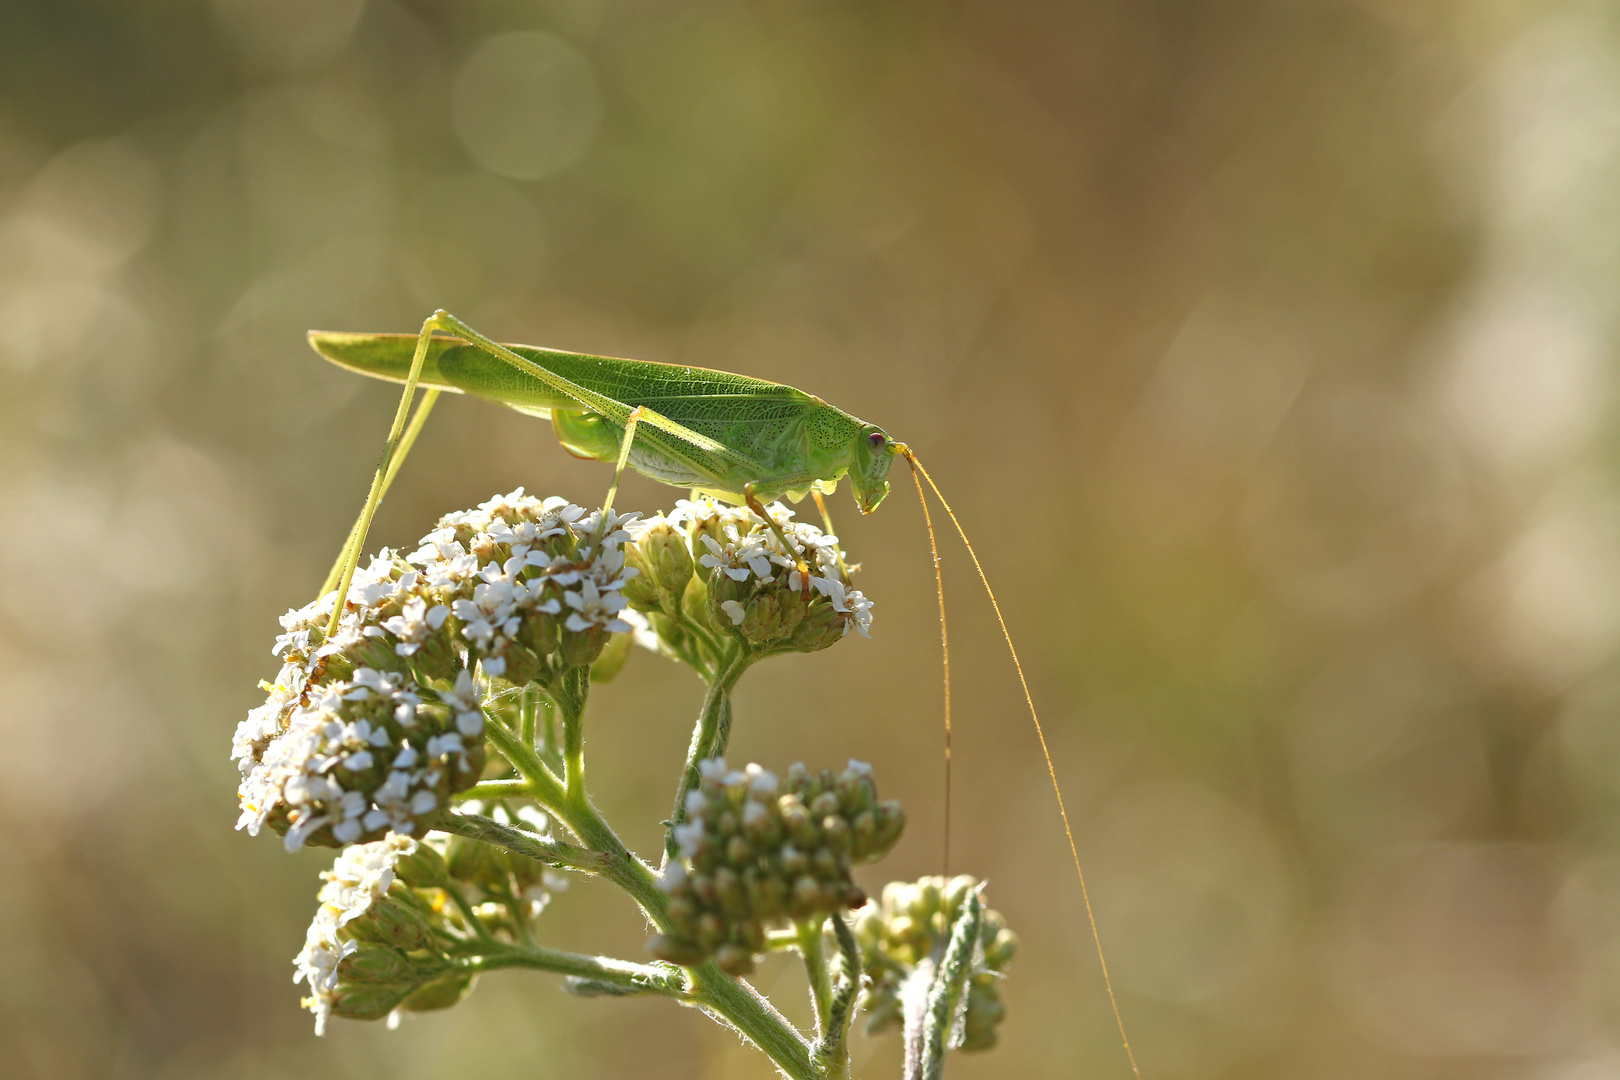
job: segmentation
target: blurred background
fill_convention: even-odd
[[[494,1076],[765,1077],[764,1061],[702,1018],[659,1001],[579,1001],[533,973],[492,975],[455,1011],[313,1035],[290,976],[327,856],[238,835],[229,735],[271,675],[277,615],[310,599],[363,497],[397,393],[324,364],[305,347],[305,329],[411,330],[442,305],[501,339],[721,368],[802,386],[913,443],[956,505],[997,586],[1049,729],[1127,1028],[1147,1077],[1620,1078],[1620,303],[1620,5],[1542,0],[905,1],[901,0],[0,0],[0,758],[0,1072],[20,1080]],[[951,1077],[1128,1077],[1034,736],[985,602],[957,545],[944,545],[958,703],[954,868],[979,874],[1022,938],[999,1049],[951,1062]],[[912,814],[908,839],[865,883],[938,872],[942,802],[937,624],[923,524],[907,479],[870,519],[832,502],[877,614],[874,639],[764,665],[742,683],[732,759],[822,767],[862,757]],[[409,543],[442,514],[514,488],[599,501],[609,470],[564,456],[547,426],[474,400],[446,398],[382,512],[371,545]],[[596,696],[590,743],[598,802],[635,847],[654,851],[700,690],[681,670],[645,654]],[[638,956],[644,929],[614,893],[583,884],[547,911],[547,943]],[[894,1037],[856,1042],[858,1075],[898,1076]],[[774,961],[757,982],[798,1009],[800,974]],[[636,478],[622,500],[653,511],[679,494]]]

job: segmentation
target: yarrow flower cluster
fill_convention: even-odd
[[[964,875],[948,879],[934,875],[911,883],[894,882],[885,886],[881,898],[856,913],[853,930],[862,952],[864,970],[872,979],[863,995],[859,1007],[869,1013],[867,1032],[874,1033],[900,1026],[908,981],[924,961],[938,962],[968,896],[981,886],[976,878]],[[999,996],[998,984],[1016,951],[1018,940],[998,911],[986,910],[980,926],[979,951],[968,979],[960,1048],[980,1051],[994,1046],[1005,1011]]]
[[[316,1035],[323,1034],[330,1015],[356,1019],[376,1019],[398,1010],[421,1011],[454,1003],[471,985],[471,975],[456,971],[441,946],[453,934],[436,907],[418,894],[411,886],[444,884],[444,861],[435,850],[405,836],[393,835],[382,841],[350,846],[321,877],[326,881],[319,893],[320,905],[295,962],[295,982],[307,982],[311,994],[302,1003],[314,1014]]]
[[[238,726],[232,753],[242,771],[240,827],[255,834],[266,824],[284,835],[289,851],[310,843],[336,847],[393,833],[416,834],[448,805],[450,796],[478,782],[484,765],[484,712],[490,679],[545,685],[599,658],[611,635],[630,632],[622,589],[639,571],[626,565],[622,547],[635,514],[593,514],[560,498],[536,499],[519,490],[447,517],[406,558],[386,549],[355,575],[336,632],[326,635],[335,592],[284,616],[274,651],[284,664],[265,701]]]
[[[685,821],[672,828],[682,858],[669,861],[660,885],[668,895],[672,933],[652,937],[648,948],[662,959],[691,966],[713,957],[721,969],[738,976],[752,970],[769,926],[860,907],[867,898],[850,876],[852,866],[882,858],[899,839],[905,820],[898,802],[878,802],[868,766],[855,760],[839,775],[826,770],[814,774],[795,764],[783,780],[754,763],[740,771],[729,770],[721,758],[700,762],[701,784],[686,795]]]
[[[648,615],[664,644],[678,655],[687,647],[690,624],[765,651],[816,651],[830,646],[853,630],[869,637],[872,601],[850,586],[838,539],[809,524],[793,520],[793,511],[778,502],[765,509],[795,550],[789,552],[774,528],[749,510],[702,498],[680,501],[673,512],[638,522],[631,530],[635,538],[627,550],[628,563],[643,573],[623,591],[632,606]],[[806,581],[797,567],[801,558],[810,571]]]
[[[523,967],[563,974],[570,992],[590,996],[658,994],[723,1017],[789,1075],[848,1075],[848,1031],[858,995],[880,1030],[903,1016],[920,1075],[939,1075],[939,1056],[953,1046],[988,1047],[1002,1014],[995,981],[1015,947],[998,914],[984,911],[972,878],[888,887],[876,904],[853,882],[853,867],[884,857],[898,841],[906,819],[897,802],[879,802],[868,765],[853,760],[839,773],[792,766],[782,779],[756,764],[732,771],[721,757],[732,725],[731,691],[755,660],[778,653],[820,651],[853,632],[869,636],[872,602],[850,585],[851,569],[836,539],[776,503],[759,515],[702,497],[648,520],[525,495],[521,489],[442,519],[408,554],[385,549],[354,573],[350,586],[285,615],[273,651],[283,665],[262,703],[237,726],[232,753],[240,768],[238,829],[276,831],[289,851],[312,845],[344,848],[323,878],[318,907],[294,966],[319,1035],[333,1016],[368,1021],[452,1006],[469,994],[479,971]],[[657,876],[618,839],[585,789],[586,708],[591,688],[623,666],[633,639],[689,665],[708,685],[664,839],[669,861]],[[624,890],[659,931],[647,944],[657,962],[584,955],[537,944],[534,923],[567,880],[558,871],[599,876]],[[767,945],[803,954],[820,1023],[811,1043],[757,996],[735,994],[706,964],[736,978],[751,972]],[[854,931],[840,916],[858,911]]]

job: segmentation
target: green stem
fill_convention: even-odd
[[[434,822],[434,829],[491,844],[555,867],[597,874],[605,874],[605,860],[597,853],[572,845],[544,838],[480,815],[453,813],[442,816]]]
[[[732,717],[730,695],[732,689],[755,657],[746,650],[741,650],[722,662],[719,675],[711,682],[693,732],[670,820],[671,827],[666,836],[666,861],[677,857],[678,849],[674,839],[673,827],[686,821],[686,797],[699,783],[699,762],[723,754],[728,740]]]
[[[584,713],[589,690],[589,667],[581,666],[564,674],[560,680],[561,685],[555,697],[563,728],[563,752],[565,789],[569,800],[584,800],[583,731]]]
[[[702,649],[719,664],[724,654],[723,644],[717,641],[713,635],[686,616],[677,603],[674,620],[687,634],[698,641]],[[707,681],[713,678],[713,671],[703,671],[708,665],[695,664],[691,665],[700,671]]]
[[[855,1010],[855,999],[861,982],[862,964],[859,947],[848,925],[840,915],[834,914],[831,919],[843,966],[832,995],[822,1037],[812,1049],[813,1059],[829,1080],[849,1080],[850,1070],[847,1036]]]
[[[590,956],[536,946],[500,946],[491,951],[470,959],[465,965],[470,970],[481,971],[520,967],[549,971],[584,980],[616,986],[635,993],[650,993],[690,1002],[695,999],[685,989],[685,980],[680,970],[670,965],[644,965],[608,957]]]
[[[523,687],[520,700],[520,719],[519,736],[525,744],[531,746],[535,745],[536,723],[536,715],[538,708],[538,691],[533,685]]]
[[[522,775],[527,784],[526,793],[553,811],[560,810],[564,797],[563,784],[553,771],[543,762],[532,744],[525,743],[518,735],[505,726],[499,718],[486,708],[485,735],[496,748]]]
[[[481,920],[459,887],[453,884],[447,884],[443,887],[470,926],[480,943],[487,945],[495,945],[495,940]]]
[[[796,921],[795,926],[798,947],[805,964],[812,1000],[816,1014],[818,1034],[825,1038],[828,1031],[829,1012],[832,998],[832,986],[823,944],[823,917],[808,920]]]
[[[941,1080],[951,1027],[954,1023],[970,975],[974,946],[980,939],[983,907],[976,890],[970,893],[952,929],[948,944],[929,991],[922,1014],[918,1041],[920,1052],[915,1073],[916,1080]]]
[[[747,983],[723,974],[711,963],[692,970],[691,974],[696,1000],[709,1011],[723,1018],[770,1057],[782,1072],[794,1080],[824,1080],[821,1071],[811,1062],[809,1045],[770,1003]]]
[[[452,798],[458,800],[477,799],[488,800],[523,797],[529,795],[530,783],[524,778],[508,778],[483,781],[468,789],[454,794]]]

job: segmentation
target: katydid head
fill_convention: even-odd
[[[886,478],[895,454],[903,452],[904,444],[895,442],[882,429],[867,423],[861,427],[855,440],[853,465],[848,473],[858,507],[863,514],[873,512],[888,494],[890,485]]]

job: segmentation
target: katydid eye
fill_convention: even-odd
[[[881,432],[874,431],[868,437],[869,446],[874,450],[880,450],[884,448],[887,442],[886,436]]]

